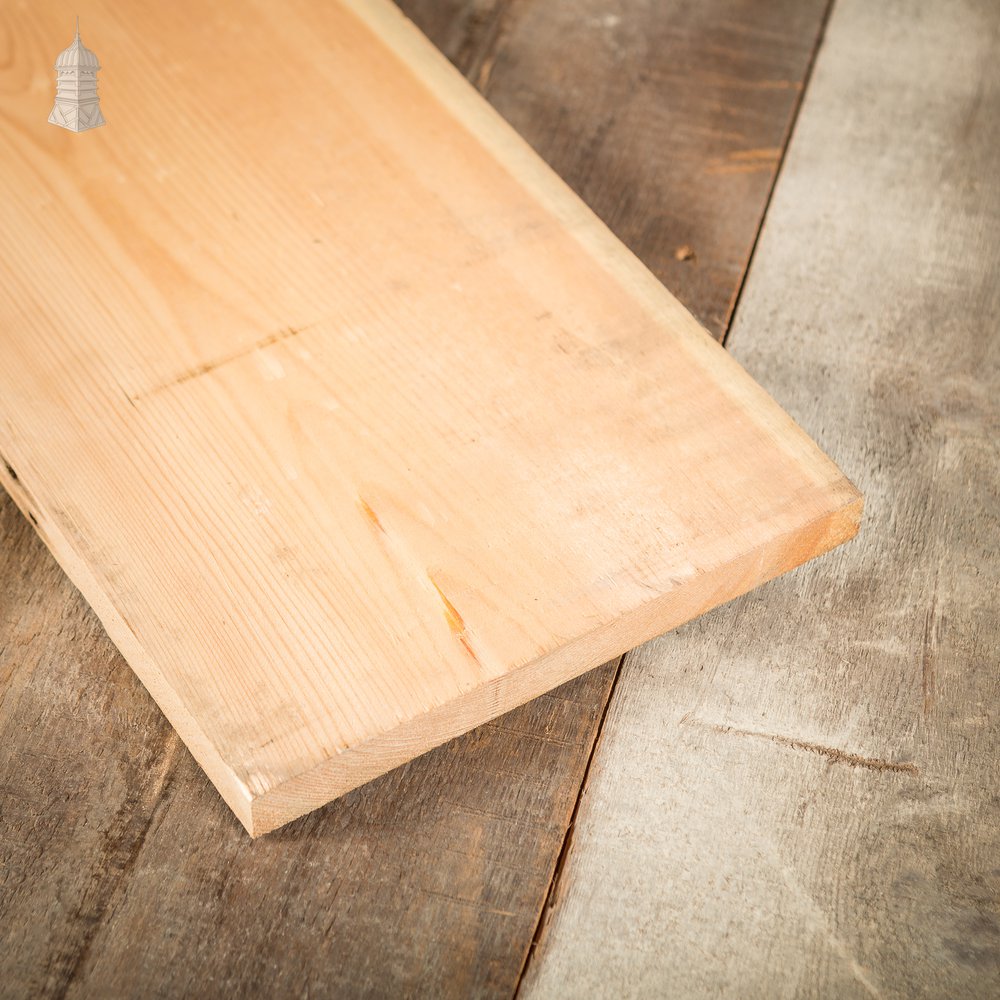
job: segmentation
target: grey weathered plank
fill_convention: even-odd
[[[614,670],[600,670],[400,770],[277,834],[252,843],[243,834],[28,525],[4,496],[0,507],[0,991],[16,996],[429,995],[509,995],[514,988],[546,894]],[[406,0],[405,7],[460,66],[718,335],[742,279],[777,161],[751,153],[782,146],[827,0],[717,0],[694,7],[685,3],[470,0]],[[672,252],[684,242],[695,248],[695,260],[676,261]]]
[[[549,924],[527,973],[524,997],[673,996],[955,998],[1000,996],[1000,370],[1000,7],[991,0],[950,5],[923,0],[838,0],[754,260],[730,341],[737,355],[839,462],[867,495],[867,516],[859,541],[628,656],[598,746]]]

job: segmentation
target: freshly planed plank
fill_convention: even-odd
[[[612,673],[596,670],[349,795],[276,835],[247,845],[209,786],[74,590],[7,498],[0,513],[0,947],[0,980],[17,996],[164,996],[193,995],[510,996],[539,914]],[[626,63],[636,71],[635,87],[618,89],[618,64],[602,55],[617,28],[600,31],[571,17],[538,18],[573,3],[519,2],[498,25],[484,4],[429,1],[403,5],[473,80],[490,64],[489,95],[577,187],[587,178],[595,207],[627,229],[660,205],[684,202],[701,224],[683,235],[698,252],[671,276],[672,287],[710,326],[740,285],[740,272],[712,298],[697,299],[701,269],[726,261],[731,247],[751,245],[770,182],[765,173],[743,200],[734,196],[747,177],[704,170],[731,153],[727,131],[686,127],[684,110],[698,104],[707,84],[736,67],[719,99],[746,123],[745,149],[779,145],[791,113],[794,89],[764,86],[770,78],[801,79],[820,24],[820,4],[809,21],[794,16],[805,4],[715,2],[715,17],[681,3],[615,5],[625,24],[669,24],[654,50],[630,40]],[[619,119],[617,139],[645,161],[626,186],[612,182],[623,160],[570,137],[604,119]],[[671,233],[637,228],[633,248],[656,268],[655,249]],[[673,136],[670,158],[628,131],[647,134],[653,126]],[[701,53],[689,73],[666,80],[659,67],[691,63],[691,50]],[[719,32],[738,9],[739,23],[726,47],[718,45]],[[253,887],[253,905],[239,906],[244,887]],[[565,94],[588,99],[567,109]],[[147,899],[156,899],[155,920],[150,920]],[[104,99],[114,101],[109,75]]]
[[[0,367],[0,476],[237,816],[252,834],[267,832],[437,745],[842,542],[857,531],[861,498],[840,472],[500,120],[390,4],[342,2],[319,7],[304,0],[275,9],[218,4],[197,39],[186,29],[195,8],[154,11],[136,2],[103,7],[106,58],[119,75],[118,126],[81,138],[36,122],[30,102],[11,100],[0,204],[0,252],[11,278],[0,300],[0,319],[10,332]],[[59,27],[59,4],[38,4],[14,27],[27,52]],[[234,108],[230,71],[259,65]]]
[[[1000,178],[995,165],[1000,143],[1000,8],[995,4],[838,0],[761,237],[730,341],[741,359],[859,480],[869,502],[865,529],[858,543],[627,656],[594,759],[553,915],[526,978],[525,998],[576,996],[983,998],[1000,995],[1000,800],[998,796],[1000,649],[1000,337]]]

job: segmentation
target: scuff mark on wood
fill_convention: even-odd
[[[693,724],[721,734],[734,735],[765,740],[787,748],[806,751],[824,756],[834,763],[842,763],[852,767],[861,767],[875,771],[902,773],[916,776],[920,774],[918,766],[911,762],[893,762],[878,758],[868,757],[837,748],[793,737],[711,723],[695,718],[688,714],[681,718],[681,724]]]
[[[317,324],[310,324],[309,326],[287,327],[258,340],[248,346],[195,366],[164,382],[144,392],[133,394],[129,398],[133,404],[140,400],[185,383],[252,354],[257,351],[265,349],[283,341],[289,339]]]
[[[733,152],[729,158],[736,161],[770,161],[777,160],[781,155],[783,151],[779,148],[766,147],[768,148],[755,148]]]
[[[776,148],[754,148],[746,150],[735,151],[724,158],[717,157],[710,160],[706,172],[711,175],[719,175],[749,173],[760,171],[770,171],[775,169],[781,157],[781,150]]]
[[[492,70],[496,60],[496,52],[491,52],[484,61],[480,67],[475,84],[478,90],[485,91],[489,83]]]

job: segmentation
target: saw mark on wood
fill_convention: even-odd
[[[878,758],[869,757],[806,740],[779,734],[775,734],[711,723],[686,715],[681,720],[681,724],[692,724],[722,734],[743,736],[768,741],[787,748],[805,751],[821,755],[833,762],[875,771],[901,773],[917,776],[920,772],[916,764],[909,762],[893,762]]]
[[[317,324],[310,324],[309,326],[289,327],[281,329],[256,341],[248,346],[192,367],[167,381],[156,386],[150,390],[130,395],[129,400],[133,405],[140,400],[177,386],[209,373],[221,367],[291,338]]]
[[[493,722],[483,723],[483,728],[491,728],[496,729],[506,734],[523,739],[530,740],[559,747],[575,748],[580,746],[579,741],[554,738],[547,733],[542,733],[510,727],[506,724],[501,725]]]
[[[424,892],[428,895],[443,899],[449,902],[474,909],[481,913],[488,913],[504,917],[516,917],[520,915],[516,912],[490,907],[479,900],[469,899],[453,894],[437,890],[424,888]]]

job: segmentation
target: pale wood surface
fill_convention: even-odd
[[[38,41],[56,34],[61,3],[38,4],[14,23],[15,52],[26,83],[6,96],[6,156],[0,178],[0,251],[10,277],[0,308],[8,345],[0,361],[0,476],[239,819],[254,834],[265,832],[853,536],[862,509],[858,492],[387,1],[272,7],[217,4],[197,37],[187,29],[201,8],[117,3],[92,12],[120,90],[103,106],[110,127],[81,139],[36,120],[23,94],[44,79]],[[233,69],[256,66],[233,105]]]
[[[26,521],[4,496],[0,527],[0,981],[13,996],[427,996],[511,996],[538,918],[613,671],[596,670],[379,780],[267,838],[249,842]],[[716,165],[745,151],[780,146],[825,5],[765,0],[607,4],[522,0],[515,4],[428,0],[403,6],[617,231],[715,333],[738,287],[777,161],[751,172],[720,172]],[[662,251],[688,242],[697,258],[679,263]],[[617,26],[594,26],[598,14],[620,15]],[[600,142],[603,122],[612,122],[615,143]],[[663,227],[644,227],[644,218],[666,212]],[[707,113],[717,116],[715,127],[702,127]],[[662,156],[664,135],[670,139],[671,157]]]
[[[737,356],[854,476],[869,500],[865,526],[856,543],[627,656],[591,770],[547,930],[527,973],[525,1000],[571,996],[983,998],[1000,996],[1000,729],[998,723],[1000,620],[1000,357],[1000,172],[1000,8],[995,4],[838,0],[767,218],[730,341]]]

